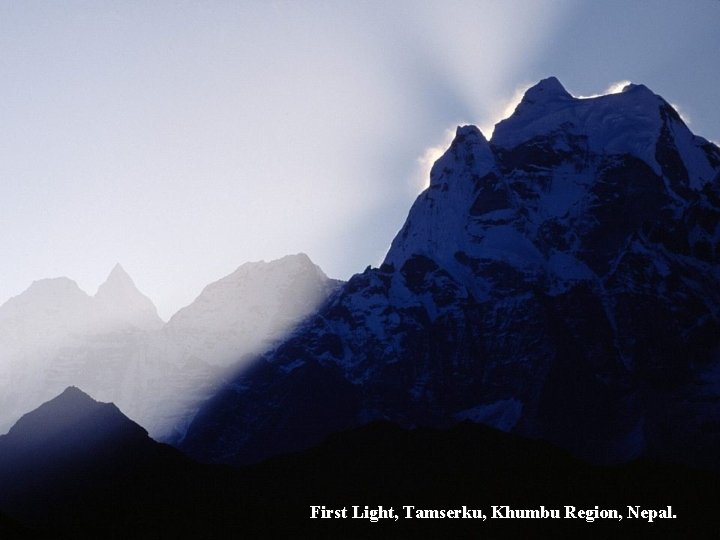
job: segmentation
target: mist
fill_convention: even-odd
[[[74,281],[66,278],[40,280],[0,307],[0,433],[7,431],[20,416],[59,394],[68,386],[76,386],[100,401],[113,402],[160,440],[178,439],[202,402],[214,394],[230,374],[235,375],[257,356],[282,340],[338,286],[302,253],[274,261],[243,264],[233,273],[208,285],[191,304],[179,310],[166,324],[159,318],[152,301],[138,290],[131,278],[120,265],[116,266],[94,296],[87,295]]]

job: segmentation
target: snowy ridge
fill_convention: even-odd
[[[657,143],[664,128],[670,130],[684,162],[691,174],[689,179],[690,187],[698,189],[713,177],[714,169],[705,156],[701,146],[709,144],[704,138],[694,136],[667,102],[643,85],[629,84],[619,93],[605,95],[592,98],[574,98],[565,90],[556,78],[552,77],[542,81],[528,91],[512,116],[498,123],[493,133],[492,144],[502,148],[510,149],[525,144],[539,136],[554,138],[555,148],[560,152],[573,150],[571,139],[580,136],[583,140],[587,151],[608,154],[628,154],[639,158],[652,167],[658,175],[662,172],[656,157]],[[665,112],[658,115],[658,109]]]
[[[418,197],[381,266],[354,276],[313,319],[234,381],[202,410],[190,427],[182,448],[202,459],[241,463],[314,444],[334,431],[376,419],[389,419],[405,425],[449,425],[465,418],[555,442],[588,459],[612,463],[646,455],[709,466],[720,447],[720,430],[707,419],[720,417],[717,373],[720,354],[720,149],[691,133],[667,102],[642,85],[630,85],[621,93],[587,99],[574,98],[552,77],[529,89],[513,115],[498,125],[490,142],[473,126],[461,126],[446,153],[433,165],[429,187]]]

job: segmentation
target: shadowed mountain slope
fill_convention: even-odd
[[[380,422],[334,435],[317,447],[300,453],[278,456],[257,465],[238,468],[195,464],[174,450],[149,439],[141,428],[126,418],[111,404],[101,404],[73,388],[24,417],[8,436],[0,437],[0,483],[3,487],[0,509],[43,533],[38,535],[0,518],[0,532],[11,531],[9,538],[98,539],[202,538],[211,539],[288,537],[337,538],[464,538],[468,537],[505,538],[544,534],[556,537],[637,538],[652,532],[653,536],[702,538],[718,528],[717,476],[681,467],[639,462],[610,468],[587,465],[547,443],[529,440],[472,423],[462,423],[449,430],[405,430],[394,424]],[[671,505],[677,519],[647,520],[509,519],[493,517],[493,506],[515,509],[553,509],[565,513],[565,504],[581,509],[613,509],[627,517],[627,505],[659,510]],[[434,510],[467,508],[484,511],[488,519],[409,519],[403,506]],[[400,519],[373,521],[352,517],[356,505],[361,513],[367,507],[393,507]],[[347,519],[310,519],[312,505],[335,509],[347,508]]]
[[[623,462],[643,456],[716,468],[720,439],[720,149],[692,133],[666,101],[642,85],[628,85],[621,93],[586,99],[574,98],[552,77],[529,89],[512,116],[498,124],[490,142],[473,126],[460,127],[452,144],[432,168],[429,187],[418,197],[380,268],[356,274],[332,300],[281,346],[262,357],[207,404],[191,426],[181,448],[201,460],[245,464],[276,453],[313,446],[328,434],[382,418],[402,425],[448,427],[464,419],[551,441],[579,456],[601,463]]]

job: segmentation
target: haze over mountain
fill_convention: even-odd
[[[122,395],[116,400],[132,418],[137,418],[157,439],[174,440],[183,436],[185,428],[199,405],[214,394],[225,379],[234,375],[248,360],[271,348],[288,335],[295,325],[314,312],[337,289],[341,282],[330,279],[304,253],[284,257],[275,261],[245,263],[231,274],[207,286],[192,304],[178,311],[158,333],[153,335],[134,373],[134,388],[145,389]]]
[[[672,507],[678,517],[650,524],[639,520],[490,520],[483,533],[508,539],[539,534],[550,537],[710,537],[717,532],[717,474],[699,468],[717,468],[720,432],[720,148],[691,133],[673,107],[642,85],[627,85],[621,93],[587,99],[574,98],[552,77],[529,89],[511,117],[498,124],[489,142],[475,126],[459,126],[453,143],[433,167],[429,186],[417,199],[380,268],[368,268],[343,285],[331,281],[302,254],[270,263],[249,263],[205,289],[196,301],[163,325],[120,267],[92,298],[67,279],[43,280],[0,308],[1,334],[18,388],[8,385],[2,397],[40,396],[66,377],[81,378],[100,392],[116,393],[132,413],[200,460],[238,464],[273,458],[237,468],[197,464],[167,445],[159,444],[111,403],[99,403],[73,386],[21,418],[0,441],[0,529],[23,535],[44,534],[52,538],[263,537],[297,535],[312,537],[478,535],[478,521],[401,519],[398,524],[308,519],[309,505],[414,504],[428,508],[506,504],[518,508]],[[226,376],[228,383],[194,416],[194,410]],[[36,384],[25,370],[29,365],[44,369]],[[186,433],[183,422],[195,416]]]
[[[337,285],[302,253],[270,262],[246,263],[230,275],[207,287],[192,304],[181,310],[166,324],[161,321],[151,301],[139,291],[120,265],[116,266],[94,296],[89,296],[67,277],[34,282],[29,289],[0,306],[0,432],[4,432],[22,414],[57,394],[69,385],[81,386],[101,400],[116,402],[134,419],[140,422],[157,437],[169,437],[187,421],[200,401],[212,393],[225,371],[240,366],[244,356],[264,351],[319,305]]]
[[[630,84],[619,93],[584,99],[572,97],[554,77],[529,88],[512,116],[498,124],[489,142],[475,126],[459,127],[454,141],[432,169],[429,187],[418,197],[381,266],[355,276],[288,340],[231,383],[196,416],[181,447],[200,459],[234,463],[249,462],[280,452],[312,446],[328,434],[376,419],[388,419],[406,426],[448,426],[465,419],[554,442],[587,459],[602,462],[626,461],[642,455],[714,467],[720,446],[720,174],[720,148],[691,133],[672,106],[644,86]]]
[[[100,380],[115,385],[122,379],[122,374],[136,345],[150,333],[159,330],[163,324],[150,300],[139,292],[121,266],[117,264],[95,296],[90,296],[79,288],[75,282],[67,278],[46,279],[34,282],[26,291],[0,306],[0,388],[0,432],[4,432],[23,413],[55,395],[72,383],[86,383],[95,388]],[[103,354],[103,349],[112,350],[126,358],[114,361]]]

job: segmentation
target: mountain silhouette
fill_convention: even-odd
[[[261,357],[199,411],[181,447],[199,460],[245,464],[278,453],[310,447],[334,432],[383,418],[407,426],[449,427],[463,419],[554,442],[580,457],[600,463],[622,463],[642,456],[715,468],[720,447],[720,226],[720,148],[692,133],[669,103],[643,85],[627,85],[621,93],[582,99],[571,96],[555,78],[547,78],[528,90],[513,114],[498,124],[489,142],[475,126],[461,126],[446,153],[432,166],[429,187],[417,198],[381,266],[354,276],[320,311],[281,345]]]
[[[279,456],[258,464],[237,468],[193,463],[175,450],[150,440],[139,426],[123,416],[112,404],[97,403],[79,390],[72,388],[21,419],[8,436],[0,438],[0,486],[0,530],[4,538],[93,539],[206,538],[210,539],[290,537],[335,538],[410,538],[486,536],[493,538],[515,538],[542,534],[554,537],[635,538],[647,535],[697,537],[717,531],[717,498],[715,474],[680,467],[637,462],[620,467],[599,467],[584,463],[546,442],[530,440],[466,421],[448,430],[421,429],[407,430],[389,422],[375,422],[353,430],[335,434],[316,447],[303,452]],[[403,506],[434,510],[471,508],[493,515],[493,506],[521,509],[552,509],[565,513],[565,504],[581,509],[614,509],[626,515],[628,505],[661,510],[671,505],[678,518],[658,520],[600,520],[590,523],[582,519],[408,519]],[[375,521],[351,517],[356,505],[361,512],[366,507],[393,507],[402,519]],[[348,519],[310,519],[312,505],[349,510]]]

